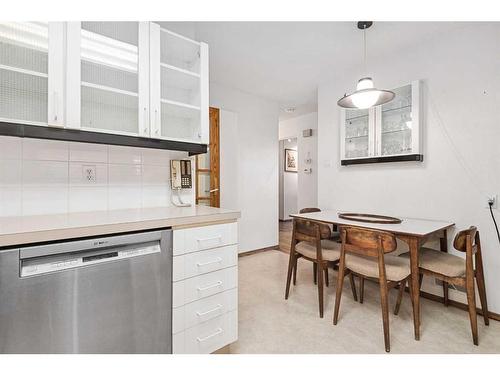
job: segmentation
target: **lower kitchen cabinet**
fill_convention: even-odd
[[[211,353],[237,340],[238,314],[238,281],[237,258],[238,254],[237,239],[237,222],[174,230],[173,285],[173,311],[172,316],[173,354],[206,354]]]

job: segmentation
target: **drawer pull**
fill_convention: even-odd
[[[215,308],[208,310],[204,312],[197,312],[196,314],[200,317],[216,311],[221,309],[222,307],[221,303],[220,305],[219,303]]]
[[[219,281],[214,284],[208,286],[202,287],[198,287],[197,290],[199,291],[203,291],[217,287],[222,286],[222,281]]]
[[[222,260],[223,259],[219,257],[215,259],[215,260],[203,263],[197,263],[198,268],[199,267],[203,267],[211,264],[217,263],[220,263]]]
[[[220,334],[223,333],[223,329],[222,328],[218,328],[218,330],[212,334],[209,335],[202,338],[198,337],[197,336],[197,341],[199,342],[203,342]]]
[[[198,239],[197,238],[198,243],[210,241],[214,240],[218,240],[218,242],[221,242],[222,238],[222,236],[220,235],[217,236],[208,238]]]

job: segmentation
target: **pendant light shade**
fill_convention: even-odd
[[[357,84],[356,91],[349,95],[345,94],[337,103],[339,106],[344,108],[365,109],[375,106],[387,103],[393,99],[395,95],[392,91],[375,89],[372,78],[368,77],[360,79]],[[372,22],[368,21],[358,22],[358,28],[363,30],[364,48],[364,58],[365,72],[366,70],[366,29],[372,25]]]
[[[355,92],[349,95],[345,95],[337,102],[339,106],[345,108],[364,109],[383,104],[392,100],[395,95],[393,92],[386,90],[379,90],[374,87],[372,79],[369,77],[359,79]]]

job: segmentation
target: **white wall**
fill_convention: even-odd
[[[297,209],[308,207],[317,207],[318,203],[317,191],[318,173],[318,159],[317,155],[318,151],[318,134],[317,130],[318,126],[318,112],[314,112],[286,120],[280,121],[279,130],[279,139],[293,138],[297,138],[298,161],[297,192]],[[302,131],[306,129],[313,129],[312,137],[302,137]],[[312,168],[312,173],[305,173],[305,168]],[[306,163],[306,159],[311,159],[311,164]]]
[[[0,216],[21,216],[118,209],[165,206],[171,206],[170,195],[169,171],[170,159],[187,158],[187,153],[171,151],[117,146],[0,136]],[[96,171],[96,182],[90,183],[85,181],[83,170],[84,166],[94,166]],[[186,189],[183,194],[183,200],[194,202],[194,189]]]
[[[268,100],[211,82],[210,87],[210,106],[237,113],[238,170],[238,193],[239,207],[235,207],[241,211],[239,244],[242,252],[278,245],[278,125],[279,107],[278,103]],[[221,145],[221,159],[223,156],[222,148],[226,146]],[[221,166],[225,163],[222,159]]]
[[[290,214],[298,213],[298,173],[292,172],[284,172],[285,156],[285,149],[297,150],[297,138],[288,138],[290,139],[280,140],[280,146],[279,171],[281,179],[280,188],[280,199],[281,205],[280,216],[280,220],[291,220]]]
[[[500,248],[485,202],[486,193],[500,194],[500,106],[500,23],[471,23],[468,27],[455,29],[453,33],[437,35],[417,45],[392,55],[380,56],[368,63],[377,87],[388,88],[417,79],[423,80],[424,146],[424,163],[397,163],[341,167],[339,159],[339,109],[335,103],[345,92],[353,89],[361,73],[357,71],[348,71],[320,85],[318,94],[319,148],[319,204],[321,208],[383,213],[401,216],[448,220],[456,222],[456,230],[476,224],[481,232],[484,257],[489,310],[500,312],[500,294],[497,289],[500,282]],[[442,291],[428,280],[423,288],[438,294]],[[463,301],[463,293],[454,292],[449,297]],[[455,231],[451,232],[449,243],[450,248]]]

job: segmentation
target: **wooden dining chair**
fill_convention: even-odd
[[[396,251],[397,245],[395,236],[391,233],[381,231],[364,229],[353,227],[341,227],[341,250],[333,320],[333,324],[337,325],[344,278],[347,270],[356,276],[376,281],[379,283],[381,302],[385,349],[388,353],[390,349],[388,291],[395,286],[399,286],[399,292],[394,312],[397,316],[401,304],[405,287],[410,276],[410,265],[407,259],[384,255]]]
[[[465,259],[461,257],[437,250],[421,247],[419,254],[419,268],[421,276],[431,276],[440,280],[445,284],[444,303],[448,306],[447,284],[455,285],[465,287],[467,296],[468,309],[473,340],[473,344],[478,345],[478,334],[474,278],[476,280],[485,325],[489,325],[487,301],[485,286],[484,273],[479,232],[475,226],[472,226],[468,229],[458,232],[454,239],[453,245],[455,249],[461,252],[465,252]]]
[[[338,241],[340,237],[339,233],[336,231],[332,231],[329,225],[325,224],[320,224],[321,231],[321,238],[327,240]],[[308,208],[303,208],[299,210],[299,214],[317,212],[321,212],[321,209],[314,207],[306,207]],[[314,284],[317,285],[317,263],[313,262],[313,276]],[[325,284],[328,288],[329,284],[328,266],[324,271]],[[296,272],[298,270],[294,266],[293,282],[294,286],[296,282]],[[335,226],[333,229],[336,230]]]
[[[323,275],[327,273],[327,268],[329,263],[337,264],[340,257],[340,244],[330,239],[330,228],[326,225],[299,218],[293,218],[293,225],[292,240],[289,260],[285,296],[286,301],[289,296],[290,287],[292,276],[295,286],[296,280],[296,272],[298,259],[304,259],[313,262],[316,266],[318,292],[319,312],[321,319],[324,314],[323,287]],[[350,275],[351,286],[354,299],[357,300],[356,292],[353,277]]]

